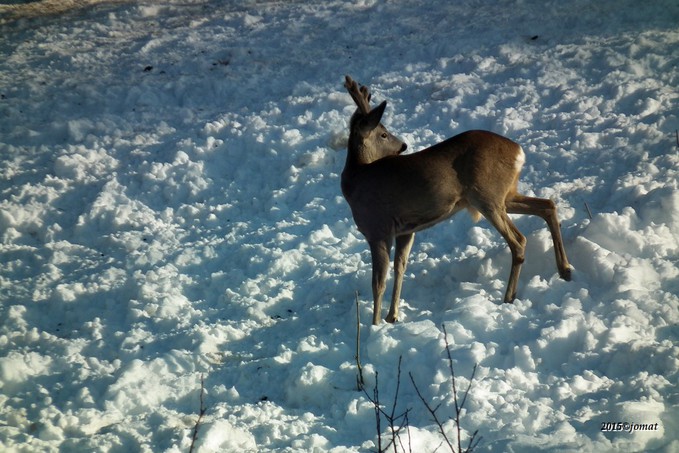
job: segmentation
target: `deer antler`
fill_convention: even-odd
[[[371,110],[370,105],[370,101],[371,95],[368,88],[365,86],[359,86],[357,82],[347,75],[344,85],[353,99],[362,114],[368,114]]]

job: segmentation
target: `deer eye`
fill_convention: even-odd
[[[384,131],[381,135],[382,138],[384,139],[388,138],[388,134],[385,132]]]

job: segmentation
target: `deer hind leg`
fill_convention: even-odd
[[[567,281],[571,281],[571,268],[568,261],[562,239],[559,221],[557,215],[557,208],[553,201],[545,199],[529,197],[518,194],[514,194],[514,196],[506,201],[506,208],[508,213],[537,215],[546,221],[552,237],[557,267],[560,277]]]
[[[389,269],[390,260],[389,256],[392,244],[392,239],[369,242],[372,260],[372,287],[374,304],[373,311],[373,325],[378,325],[381,320],[381,305],[386,286],[386,281]]]
[[[525,249],[526,239],[516,227],[507,215],[504,206],[500,207],[479,209],[484,216],[497,230],[501,234],[508,244],[512,255],[512,264],[509,278],[504,300],[505,303],[511,303],[515,299],[520,271],[525,258]]]
[[[398,317],[399,311],[398,307],[399,303],[403,277],[407,264],[408,257],[414,240],[414,232],[406,235],[396,237],[396,243],[394,261],[394,284],[391,305],[386,320],[387,322],[392,323],[396,321]]]

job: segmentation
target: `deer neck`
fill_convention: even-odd
[[[345,166],[345,170],[358,167],[369,164],[379,159],[378,154],[373,146],[366,144],[364,140],[358,139],[354,137],[350,137],[348,146],[347,155]]]
[[[370,156],[372,155],[360,141],[356,140],[352,142],[352,138],[350,136],[345,165],[341,175],[341,187],[343,194],[347,200],[351,199],[354,192],[356,180],[355,179],[360,172],[361,168],[368,164],[372,161]]]

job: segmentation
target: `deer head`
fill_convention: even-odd
[[[388,156],[394,156],[400,154],[407,149],[407,145],[388,131],[380,122],[386,107],[386,100],[378,105],[375,109],[371,109],[370,104],[371,94],[366,86],[359,86],[351,77],[346,76],[345,86],[356,104],[357,108],[350,121],[350,133],[348,147],[347,164],[367,164]]]

